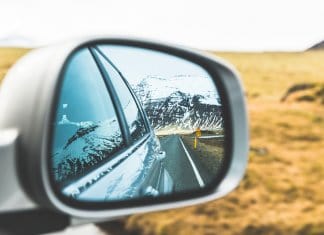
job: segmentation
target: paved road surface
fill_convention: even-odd
[[[183,191],[195,189],[202,187],[211,179],[212,175],[208,171],[202,164],[197,157],[184,143],[181,139],[179,135],[172,135],[168,136],[162,137],[161,136],[160,141],[162,149],[166,152],[166,157],[164,161],[166,168],[174,181],[175,187],[175,191]]]

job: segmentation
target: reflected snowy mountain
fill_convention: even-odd
[[[55,127],[56,134],[59,138],[54,141],[53,167],[55,172],[55,178],[58,182],[71,179],[75,176],[81,175],[89,171],[92,167],[105,160],[109,156],[121,148],[123,143],[118,123],[116,119],[113,119],[96,122],[82,122],[80,123],[69,121],[67,117],[63,115],[62,119]]]
[[[223,123],[221,101],[213,83],[208,78],[186,75],[177,75],[170,78],[164,78],[157,76],[147,76],[138,84],[133,86],[134,91],[142,103],[152,125],[154,129],[159,131],[168,129],[187,130],[194,131],[196,128],[212,130],[223,128]],[[199,82],[197,87],[197,81]]]
[[[139,196],[146,187],[146,180],[151,179],[147,175],[153,172],[161,172],[158,170],[153,171],[151,170],[160,167],[158,158],[161,151],[159,142],[156,136],[152,136],[130,147],[126,150],[113,157],[115,153],[125,147],[121,135],[118,123],[116,119],[112,119],[95,122],[71,122],[65,114],[56,125],[56,133],[59,138],[54,141],[54,152],[52,158],[52,171],[56,182],[66,196],[75,198],[86,201],[91,200],[101,201],[110,200],[125,199]]]

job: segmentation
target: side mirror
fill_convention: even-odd
[[[10,190],[6,192],[0,191],[0,213],[19,209],[36,208],[48,208],[84,221],[101,221],[136,213],[161,210],[192,205],[220,198],[234,189],[243,177],[247,163],[248,143],[248,126],[243,92],[236,73],[232,67],[216,58],[193,51],[172,46],[138,40],[109,38],[78,41],[35,50],[24,57],[9,72],[1,88],[0,95],[0,141],[3,133],[8,133],[8,129],[13,129],[16,137],[0,143],[0,160],[0,167],[6,160],[14,171],[0,171],[1,179],[12,179]],[[9,192],[16,192],[22,202],[19,206],[8,205]]]

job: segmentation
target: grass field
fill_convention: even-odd
[[[324,51],[299,53],[217,53],[217,55],[226,59],[236,66],[240,74],[245,87],[250,119],[251,140],[250,145],[250,160],[247,173],[239,188],[223,199],[192,207],[155,213],[132,216],[125,221],[125,229],[131,234],[182,235],[194,234],[205,235],[221,234],[226,235],[279,235],[284,234],[309,235],[317,235],[324,234],[324,94]],[[16,59],[26,52],[26,50],[2,48],[0,52],[0,76],[3,77],[7,70]],[[293,91],[282,101],[288,90]]]

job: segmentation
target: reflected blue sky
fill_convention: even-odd
[[[150,79],[150,83],[158,83],[153,85],[157,87],[165,85],[165,81],[161,81],[162,78],[168,80],[170,86],[181,88],[181,91],[192,94],[204,94],[207,92],[213,92],[217,98],[219,96],[217,90],[215,89],[215,85],[207,71],[200,66],[192,62],[175,56],[160,52],[146,49],[127,46],[105,45],[101,45],[100,48],[118,68],[131,85],[134,86],[140,83],[144,79],[149,77],[160,78],[160,79]],[[168,89],[164,86],[159,92],[163,97],[163,92],[168,95]]]

